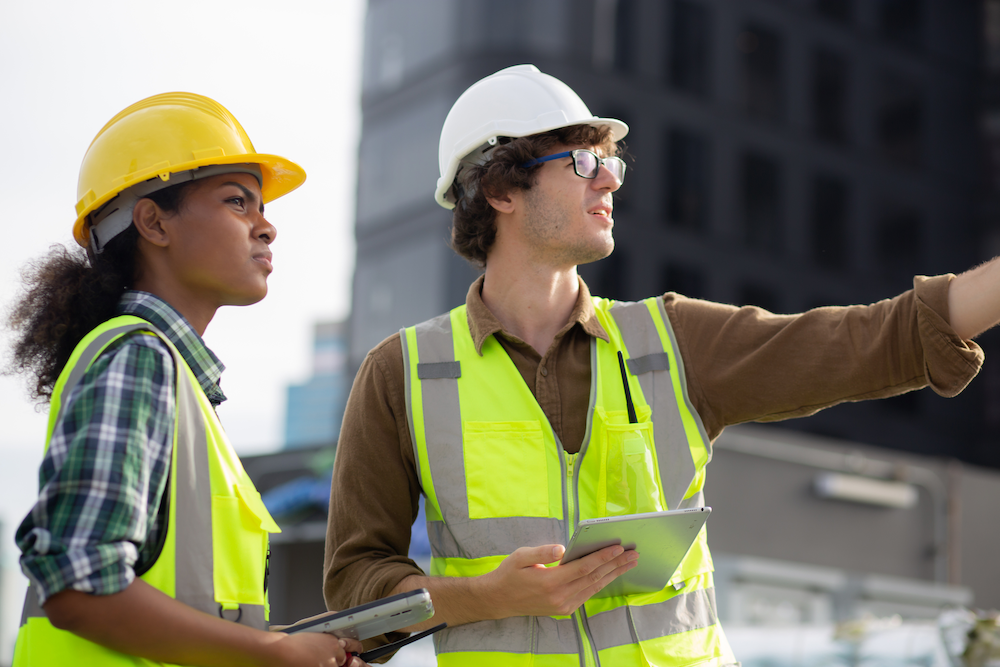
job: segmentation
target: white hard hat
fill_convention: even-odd
[[[562,81],[541,72],[533,65],[519,65],[503,69],[475,83],[460,96],[451,109],[442,128],[439,146],[439,161],[440,173],[435,194],[436,202],[449,210],[456,205],[450,189],[462,162],[480,164],[489,159],[489,149],[495,145],[498,137],[522,137],[574,125],[609,126],[613,142],[621,139],[628,133],[628,126],[620,120],[595,117],[576,93]]]

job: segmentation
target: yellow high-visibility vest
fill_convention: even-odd
[[[543,412],[508,355],[494,337],[488,337],[478,355],[468,326],[465,306],[401,332],[408,418],[422,490],[426,497],[427,526],[432,548],[432,576],[476,576],[492,571],[517,547],[566,543],[581,519],[703,506],[704,471],[712,450],[700,419],[688,398],[683,363],[661,298],[637,302],[616,302],[594,297],[595,313],[611,340],[591,339],[591,396],[584,443],[578,454],[566,453]],[[717,618],[711,560],[704,529],[667,587],[655,593],[591,599],[569,617],[516,617],[462,625],[434,634],[438,665],[569,667],[602,665],[719,666],[736,662]],[[638,423],[630,423],[617,352],[627,360],[627,379]]]
[[[78,383],[91,363],[115,340],[135,331],[157,336],[170,348],[175,366],[176,406],[169,486],[169,519],[164,543],[157,561],[139,578],[166,594],[208,614],[264,630],[268,627],[268,607],[265,580],[269,533],[280,532],[235,453],[212,407],[189,366],[163,333],[144,320],[133,316],[119,316],[95,328],[79,343],[56,383],[51,402],[46,448],[62,410],[61,401]],[[32,586],[28,591],[14,653],[13,667],[80,665],[159,665],[163,664],[114,651],[53,626],[46,617]]]

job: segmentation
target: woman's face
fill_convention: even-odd
[[[276,237],[276,229],[265,219],[260,187],[255,176],[243,173],[231,173],[205,178],[188,189],[178,210],[162,214],[162,223],[170,232],[168,251],[173,279],[188,298],[194,298],[208,305],[246,305],[258,302],[267,294],[267,278],[272,270],[270,245]]]

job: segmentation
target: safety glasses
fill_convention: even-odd
[[[617,179],[619,183],[623,182],[626,169],[626,164],[621,158],[616,156],[601,158],[595,153],[589,150],[578,149],[533,159],[520,165],[523,169],[545,162],[566,157],[572,157],[575,174],[583,178],[592,179],[597,177],[600,167],[605,166]]]

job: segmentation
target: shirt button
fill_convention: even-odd
[[[543,366],[540,369],[541,374],[543,377],[547,377],[548,373],[547,368]]]

